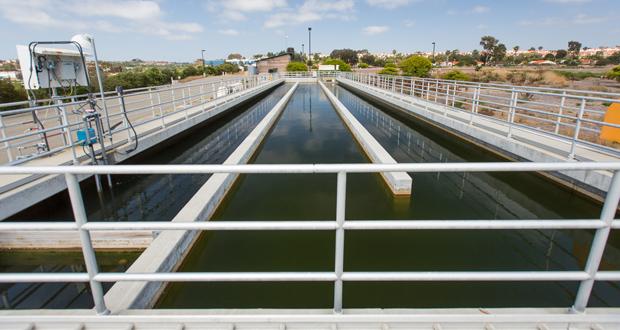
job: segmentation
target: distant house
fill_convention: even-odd
[[[17,79],[18,71],[0,71],[0,79],[4,79],[15,80]]]
[[[291,62],[292,58],[292,54],[288,53],[283,54],[256,60],[257,73],[265,73],[286,72],[287,65]]]

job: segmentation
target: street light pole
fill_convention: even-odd
[[[433,47],[432,54],[432,61],[434,65],[435,62],[435,52],[436,42],[432,42]]]
[[[202,66],[203,70],[203,77],[206,77],[205,64],[204,54],[205,50],[203,48],[201,51]]]
[[[312,28],[310,27],[308,27],[308,53],[309,63],[312,64],[312,60],[311,45],[311,32]]]

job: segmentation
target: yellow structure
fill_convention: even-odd
[[[604,118],[604,122],[613,124],[620,125],[620,103],[612,103],[609,107],[606,113]],[[618,142],[620,142],[620,128],[613,127],[607,126],[603,126],[600,133],[600,138],[603,140]]]

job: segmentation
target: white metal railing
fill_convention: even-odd
[[[428,102],[470,114],[470,125],[475,117],[488,119],[508,127],[505,134],[512,138],[513,126],[538,134],[542,134],[563,140],[570,144],[570,151],[566,158],[574,160],[577,145],[615,156],[620,156],[620,144],[601,139],[600,134],[603,127],[619,129],[620,125],[603,121],[608,107],[612,103],[620,103],[620,93],[611,93],[588,91],[474,82],[361,73],[338,73],[340,78],[348,79],[367,86],[375,87],[399,95],[414,97],[421,101]]]
[[[100,114],[104,133],[105,143],[112,144],[121,140],[132,142],[135,138],[133,129],[156,122],[162,130],[175,121],[177,116],[186,119],[190,116],[188,109],[214,101],[213,108],[218,105],[217,99],[227,100],[248,89],[273,81],[278,75],[258,75],[253,76],[218,77],[192,82],[124,90],[122,95],[116,92],[106,92],[103,99],[95,98],[96,107]],[[68,149],[72,151],[73,164],[79,163],[81,143],[76,137],[76,132],[84,127],[82,116],[83,110],[89,106],[87,95],[78,95],[36,101],[33,105],[29,101],[0,104],[0,164],[16,165],[32,159],[49,156]],[[205,111],[213,107],[204,107]]]
[[[175,282],[244,281],[311,281],[334,282],[334,312],[339,313],[342,309],[343,281],[577,281],[581,283],[572,309],[578,312],[585,311],[595,281],[620,281],[620,271],[598,271],[611,229],[620,229],[620,221],[614,220],[620,197],[620,162],[568,162],[564,163],[424,163],[402,164],[325,164],[275,165],[128,165],[102,166],[64,166],[48,167],[0,166],[0,174],[65,174],[75,222],[30,222],[0,223],[0,231],[63,230],[74,230],[79,232],[87,273],[0,273],[0,283],[33,282],[89,282],[98,314],[106,314],[107,310],[103,296],[102,282],[137,281]],[[345,214],[347,177],[348,173],[411,172],[415,173],[436,172],[518,172],[547,171],[588,171],[593,170],[608,170],[614,173],[599,219],[557,220],[388,220],[382,221],[346,220]],[[180,223],[164,222],[88,222],[77,176],[83,174],[204,174],[209,173],[263,174],[268,173],[328,173],[337,174],[337,200],[334,221],[225,221]],[[349,272],[344,270],[345,230],[425,230],[429,229],[447,230],[530,229],[592,229],[596,231],[591,246],[585,268],[579,271],[539,271],[379,272]],[[335,231],[336,237],[334,270],[327,272],[225,272],[137,273],[99,272],[91,238],[91,232],[103,230],[294,230]]]

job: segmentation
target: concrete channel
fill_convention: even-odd
[[[465,216],[473,216],[495,218],[528,217],[561,217],[567,213],[580,209],[576,214],[586,218],[596,213],[596,207],[587,202],[577,199],[563,211],[563,207],[545,205],[544,201],[532,202],[535,198],[520,190],[519,183],[481,174],[472,177],[451,175],[430,175],[414,178],[421,181],[417,192],[424,192],[419,196],[410,196],[412,202],[402,204],[393,197],[396,187],[408,186],[411,195],[411,177],[405,172],[403,176],[393,180],[388,194],[376,187],[376,180],[365,178],[362,184],[354,180],[349,181],[356,189],[352,189],[350,199],[354,215],[369,214],[380,219],[388,219],[389,217],[424,218],[440,208],[445,212],[438,215],[452,215],[464,212]],[[439,143],[435,144],[422,140],[422,147],[409,144],[403,157],[405,145],[400,139],[405,137],[406,125],[396,122],[393,127],[391,119],[376,110],[363,112],[350,106],[357,100],[346,100],[344,93],[334,93],[325,84],[319,83],[326,97],[338,114],[356,141],[361,150],[356,149],[325,152],[325,158],[318,158],[315,162],[343,161],[336,157],[328,159],[337,152],[355,154],[363,151],[372,161],[381,162],[404,161],[408,162],[436,160],[445,161],[458,159]],[[360,255],[378,264],[398,265],[402,260],[390,259],[385,263],[379,260],[379,252],[387,252],[386,247],[397,246],[408,253],[407,260],[419,260],[424,263],[429,261],[419,254],[420,246],[414,245],[420,242],[431,243],[445,241],[451,248],[439,248],[439,253],[445,250],[454,251],[455,257],[463,259],[465,255],[483,251],[492,246],[508,241],[520,253],[510,254],[511,258],[519,258],[521,253],[555,248],[559,256],[552,260],[562,266],[572,267],[580,261],[571,254],[570,248],[578,249],[592,238],[583,233],[547,233],[542,231],[531,234],[518,233],[512,237],[495,232],[498,237],[483,236],[491,239],[484,249],[478,244],[470,248],[461,242],[457,244],[438,235],[422,236],[420,232],[413,239],[407,238],[413,245],[394,242],[406,236],[398,235],[383,236],[371,243],[355,235],[347,236],[352,241],[351,250],[355,252],[350,259],[357,260],[357,268],[364,264],[359,262]],[[263,195],[246,187],[250,185],[257,186],[250,176],[240,179],[230,174],[215,174],[210,177],[171,221],[203,221],[226,216],[226,212],[232,212],[234,219],[244,212],[257,213],[263,203],[267,207],[274,204],[264,203]],[[297,155],[284,155],[289,149],[278,150],[285,138],[284,131],[294,135],[299,126],[286,127],[276,134],[277,141],[266,147],[261,145],[271,131],[275,131],[277,122],[299,85],[295,84],[261,121],[223,164],[236,164],[249,162],[253,158],[267,162],[271,159],[275,159],[294,162],[298,160]],[[182,267],[189,254],[194,253],[198,242],[198,231],[170,231],[160,233],[129,268],[128,272],[141,273],[174,271]],[[132,308],[148,308],[157,303],[165,287],[162,283],[122,282],[114,285],[106,295],[107,305],[114,314]],[[294,252],[300,243],[311,243],[319,253],[330,249],[329,241],[300,239],[297,243],[297,235],[287,241],[290,246],[278,246],[285,250],[289,248]],[[390,294],[395,301],[403,301],[403,296],[412,297],[411,285],[403,289],[390,288],[385,290],[374,288],[369,291],[379,296]],[[294,204],[279,216],[284,219],[301,210],[312,216],[319,213],[318,218],[329,217],[332,211],[312,213],[322,207],[313,205],[313,210],[308,210],[298,206],[303,204]],[[223,249],[220,253],[227,254],[226,258],[235,260],[243,252],[263,265],[268,258],[258,258],[248,251],[234,251]],[[323,144],[312,144],[317,141],[310,141],[303,147],[317,154],[330,147],[329,140],[322,140]],[[315,130],[311,103],[309,113],[304,113],[304,123],[312,134],[316,134]],[[381,131],[386,125],[372,127],[363,115],[389,122],[389,131]],[[543,267],[538,255],[528,255],[524,263]],[[572,288],[559,285],[552,290],[554,295],[570,292]],[[279,201],[282,194],[297,195],[283,190],[273,193],[278,203],[287,204],[290,200]],[[363,306],[372,300],[367,297],[359,297],[359,292],[365,291],[358,287],[355,294]],[[321,190],[323,181],[303,181],[309,186]],[[256,196],[252,203],[256,208],[246,210],[248,196]],[[443,189],[428,188],[445,181],[450,184]],[[274,244],[270,240],[274,236],[255,246],[258,251],[263,245]],[[295,289],[274,294],[295,295]],[[307,258],[316,262],[315,254],[308,254]],[[303,265],[303,259],[288,258]],[[289,197],[302,200],[309,195]],[[484,201],[478,205],[472,202],[476,198]],[[276,186],[281,181],[276,179],[273,190],[279,190]],[[219,208],[224,209],[219,216],[214,217]],[[279,152],[281,158],[268,158]],[[483,297],[495,291],[491,290],[483,292]],[[303,190],[306,185],[298,185],[297,190]],[[216,299],[206,294],[204,300]],[[394,144],[389,141],[395,137],[399,140]],[[421,266],[437,266],[436,262]],[[312,83],[312,79],[305,79],[304,83]],[[541,194],[553,190],[544,188]],[[223,242],[221,236],[213,241]],[[532,180],[534,186],[541,182]],[[484,262],[476,266],[487,266]],[[378,148],[367,147],[375,144]],[[255,291],[249,290],[247,296]],[[480,288],[474,284],[471,288]],[[398,126],[398,133],[393,134]],[[289,257],[293,252],[286,252]],[[214,257],[216,264],[219,257]],[[194,295],[201,295],[197,290]],[[375,157],[373,153],[382,154]],[[478,242],[486,241],[480,238]],[[317,293],[323,293],[322,288]],[[431,291],[424,289],[427,294]]]
[[[194,231],[167,231],[161,233],[129,268],[127,272],[142,273],[167,272],[175,270],[182,261],[198,233]],[[175,217],[171,222],[184,222],[205,221],[209,220],[239,175],[227,173],[213,174],[209,179]],[[163,283],[152,282],[148,283],[141,282],[125,283],[120,282],[112,287],[105,297],[109,309],[112,313],[132,308],[144,308],[151,307],[164,287]],[[224,163],[229,165],[247,163],[259,146],[283,110],[299,84],[295,84],[263,119],[250,134]]]
[[[560,153],[552,152],[538,144],[528,140],[519,138],[519,129],[515,129],[511,139],[499,131],[503,128],[490,129],[489,127],[498,125],[489,122],[477,122],[482,119],[472,119],[470,115],[463,114],[445,106],[411,96],[398,95],[394,93],[341,78],[337,78],[338,84],[353,91],[357,94],[370,99],[404,114],[415,117],[431,125],[510,160],[517,161],[548,162],[566,162],[565,156]],[[549,173],[548,177],[565,186],[600,201],[609,187],[611,180],[611,173],[607,171],[566,171]],[[558,142],[548,141],[550,147]],[[522,132],[525,137],[528,132]]]

